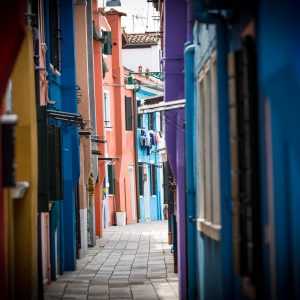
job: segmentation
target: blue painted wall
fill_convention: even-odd
[[[197,124],[200,114],[199,97],[199,86],[198,79],[199,73],[203,68],[209,57],[211,56],[214,49],[217,53],[217,77],[218,87],[217,91],[218,103],[219,142],[220,178],[221,223],[222,226],[220,242],[214,240],[189,225],[191,221],[187,220],[190,234],[194,233],[196,241],[194,267],[192,264],[193,261],[188,258],[189,274],[196,274],[196,283],[193,278],[188,276],[188,283],[189,297],[192,299],[228,299],[232,298],[234,281],[233,276],[231,243],[232,245],[231,228],[230,193],[230,170],[229,139],[228,105],[227,82],[227,71],[225,62],[227,58],[226,37],[226,31],[221,29],[225,26],[219,23],[209,25],[198,22],[194,24],[194,52],[194,95],[193,99],[192,110],[187,110],[187,129],[191,127],[195,129],[193,136],[193,161],[197,162],[197,157],[199,152],[200,142],[197,138]],[[191,218],[195,219],[200,217],[200,194],[199,185],[197,182],[199,165],[196,163],[190,166],[187,160],[187,167],[193,169],[191,175],[189,175],[189,169],[187,169],[188,176],[193,176],[192,180],[195,192],[193,199],[195,211]],[[187,159],[190,159],[187,154]]]
[[[79,145],[78,128],[71,124],[56,121],[56,125],[61,126],[63,130],[62,150],[63,160],[63,199],[53,206],[58,214],[59,222],[54,222],[53,218],[55,214],[51,213],[51,225],[57,224],[59,242],[57,251],[59,263],[59,273],[63,273],[64,270],[76,270],[76,228],[75,205],[75,191],[78,181],[80,172],[79,159]],[[62,41],[61,44],[61,74],[57,75],[52,72],[50,68],[50,49],[46,52],[47,67],[49,86],[49,98],[53,101],[57,102],[53,105],[49,105],[49,109],[59,110],[73,113],[77,113],[76,77],[75,60],[75,46],[74,25],[73,0],[64,0],[60,2],[60,21]],[[49,18],[49,0],[45,0],[45,27],[46,43],[49,49],[50,41]],[[53,264],[54,252],[53,244],[54,238],[54,228],[51,228],[51,264]]]
[[[261,131],[261,173],[266,172],[262,180],[262,192],[263,226],[270,225],[270,242],[264,242],[264,277],[267,283],[265,293],[267,298],[277,293],[277,299],[285,298],[294,299],[300,298],[300,290],[299,286],[300,278],[300,220],[298,214],[300,207],[300,130],[300,70],[299,56],[300,44],[296,35],[300,27],[300,23],[298,15],[299,5],[296,1],[278,1],[275,6],[270,0],[259,1],[258,46],[258,72],[259,86],[261,93],[260,106],[261,128],[266,129]],[[271,4],[272,6],[271,14],[269,9]]]
[[[159,187],[160,181],[160,175],[159,168],[156,168],[156,195],[151,195],[151,191],[150,187],[151,183],[150,170],[150,164],[154,164],[158,166],[159,162],[159,153],[150,153],[150,155],[147,155],[147,150],[141,148],[140,141],[141,132],[138,128],[137,138],[138,162],[148,164],[148,173],[149,177],[148,184],[149,195],[150,211],[150,215],[151,221],[156,221],[162,219],[161,210],[161,191]],[[140,196],[139,200],[140,218],[141,222],[145,222],[145,211],[144,196]],[[136,94],[136,99],[141,100],[156,95],[156,94],[140,89]],[[143,128],[148,129],[148,114],[143,114]],[[157,118],[160,118],[160,114],[156,113],[154,117],[154,131],[156,131],[156,122]],[[154,145],[151,150],[155,150],[158,149],[159,145]]]
[[[259,130],[261,215],[258,217],[263,221],[260,227],[261,235],[261,254],[263,262],[261,269],[260,296],[265,299],[300,299],[300,238],[300,218],[298,217],[300,208],[300,103],[300,42],[296,37],[299,31],[300,23],[298,15],[299,5],[293,0],[276,2],[269,0],[261,0],[258,5],[257,30],[255,35],[257,44],[259,104],[258,118]],[[233,51],[241,47],[241,35],[248,21],[257,17],[246,7],[239,15],[239,19],[230,27],[219,18],[209,18],[207,14],[195,13],[206,24],[194,23],[194,84],[197,86],[197,76],[213,49],[217,49],[219,120],[220,147],[221,205],[222,229],[221,242],[214,241],[198,231],[195,232],[196,243],[195,270],[189,265],[189,274],[197,274],[196,292],[190,292],[190,299],[242,299],[246,297],[241,278],[233,272],[230,178],[229,134],[227,69],[226,65],[228,50]],[[187,108],[187,128],[197,128],[199,93],[197,87],[194,94],[194,114]],[[193,167],[193,176],[187,163],[187,176],[192,175],[196,194],[194,198],[195,212],[199,212],[197,177],[197,163]],[[197,158],[198,141],[194,134],[193,149],[187,149],[194,154],[194,162]],[[193,286],[193,281],[189,280],[188,287]],[[195,1],[199,4],[201,0]],[[187,183],[189,198],[189,187]]]

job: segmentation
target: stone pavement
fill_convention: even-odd
[[[89,248],[89,252],[87,257],[77,260],[77,270],[73,272],[66,272],[55,281],[50,284],[45,292],[45,300],[56,299],[139,299],[147,300],[158,299],[178,299],[178,281],[177,274],[173,274],[173,256],[170,251],[170,247],[167,242],[167,221],[161,221],[144,224],[127,225],[123,227],[115,226],[110,227],[104,231],[103,238],[98,239],[95,247]]]

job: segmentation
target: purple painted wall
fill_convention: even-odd
[[[166,119],[166,139],[168,158],[174,176],[177,184],[177,221],[178,243],[178,263],[179,285],[179,291],[180,299],[186,299],[187,284],[186,255],[186,216],[185,193],[185,139],[184,126],[185,114],[184,109],[170,111],[165,113]],[[186,0],[165,0],[165,21],[164,25],[165,39],[165,101],[184,99],[184,45],[186,41],[187,31],[187,4]]]

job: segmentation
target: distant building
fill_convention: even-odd
[[[160,35],[159,33],[145,33],[127,34],[123,30],[123,41],[122,52],[124,67],[137,72],[139,67],[141,66],[145,73],[147,69],[152,72],[161,72],[161,60]]]

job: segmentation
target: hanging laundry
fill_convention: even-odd
[[[146,140],[146,146],[150,146],[151,144],[151,140],[150,135],[148,130],[146,128],[145,132]]]
[[[156,144],[159,144],[160,142],[160,136],[158,131],[155,135]]]

